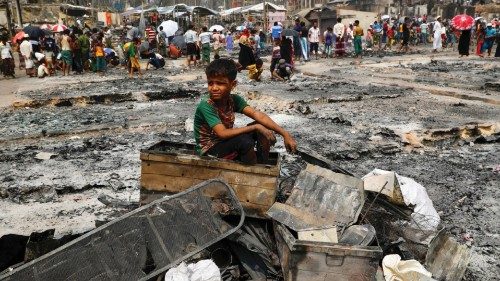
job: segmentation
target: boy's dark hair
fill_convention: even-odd
[[[189,26],[188,24],[188,30],[190,30],[194,29],[194,25],[190,24]]]
[[[202,27],[203,32],[207,32],[208,30],[209,29],[205,26]]]
[[[223,76],[228,78],[232,81],[236,80],[237,72],[237,68],[235,63],[233,60],[229,59],[221,58],[223,59],[217,59],[210,63],[207,67],[205,71],[207,78],[212,77],[219,76]]]
[[[278,24],[278,22],[274,22],[274,26],[277,26]]]
[[[303,21],[299,23],[301,24],[300,25],[303,27],[305,27],[305,22]]]
[[[216,54],[214,56],[214,60],[220,59],[220,55]]]
[[[343,19],[339,17],[338,19],[337,17],[337,21],[339,24],[342,20]]]
[[[256,65],[263,65],[263,63],[262,59],[258,58],[257,60],[256,58]]]
[[[356,20],[355,19],[354,24],[359,25],[359,20]]]

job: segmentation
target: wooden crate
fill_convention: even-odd
[[[183,191],[192,186],[208,179],[222,178],[233,188],[248,216],[263,218],[265,214],[275,201],[277,190],[277,179],[279,175],[280,157],[278,153],[271,153],[269,164],[245,165],[238,162],[210,157],[201,157],[195,154],[194,145],[163,141],[147,149],[142,151],[140,155],[141,163],[141,204],[146,204],[168,193],[172,194]]]

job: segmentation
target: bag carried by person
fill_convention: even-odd
[[[34,63],[32,59],[28,58],[26,59],[25,60],[25,68],[28,69],[34,68]]]

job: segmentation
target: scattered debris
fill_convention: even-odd
[[[415,281],[431,281],[432,274],[425,269],[422,264],[415,260],[401,260],[401,256],[395,254],[393,255],[388,255],[383,258],[382,264],[384,275],[386,281],[404,281],[408,280]]]
[[[395,176],[396,180],[392,182],[395,184],[388,190],[393,190],[399,188],[404,202],[408,206],[413,206],[413,212],[411,215],[412,220],[410,223],[410,227],[417,230],[436,231],[440,222],[440,218],[431,201],[424,187],[410,178],[404,177],[393,172],[375,169],[362,178],[365,179],[373,176],[388,175],[388,177]],[[395,194],[390,192],[389,194]]]
[[[337,226],[345,227],[355,222],[359,214],[364,203],[364,194],[361,180],[343,174],[335,173],[330,170],[309,164],[298,176],[290,196],[285,204],[278,203],[267,212],[269,216],[278,221],[297,231],[302,230],[321,229]]]
[[[35,155],[35,157],[36,159],[41,160],[48,160],[56,157],[57,155],[57,154],[46,152],[40,152]]]
[[[462,280],[471,257],[471,251],[467,246],[461,245],[455,240],[447,235],[443,230],[431,241],[426,257],[425,262],[426,267],[432,272],[433,277],[439,280],[449,281],[456,280]]]
[[[165,275],[164,281],[221,281],[221,274],[216,264],[211,260],[201,260],[196,263],[187,265],[183,262],[178,266],[169,270]]]
[[[130,279],[137,280],[146,280],[163,272],[182,261],[194,255],[203,249],[229,236],[242,226],[244,219],[244,213],[232,189],[224,182],[220,180],[209,180],[178,194],[161,199],[139,208],[80,237],[48,254],[23,265],[1,276],[1,280],[28,280],[35,276],[40,279],[49,280],[63,272],[68,273],[67,280],[94,279],[99,280],[104,276],[116,280]],[[214,192],[228,198],[228,204],[234,205],[233,214],[237,216],[236,223],[232,224],[224,220],[224,216],[213,211],[211,205],[212,199],[206,196],[207,192]],[[85,271],[85,275],[80,274]]]

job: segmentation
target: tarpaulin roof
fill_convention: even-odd
[[[141,14],[139,13],[151,11],[156,11],[160,14],[182,13],[187,13],[197,14],[201,16],[218,15],[217,11],[205,7],[199,6],[189,6],[185,4],[179,4],[171,6],[159,7],[154,6],[143,10],[141,6],[127,10],[121,15]]]
[[[248,6],[238,7],[222,11],[220,14],[223,16],[227,16],[233,14],[247,13],[258,12],[263,12],[265,7],[264,8],[264,3],[259,3],[261,4],[252,5]],[[277,5],[267,2],[266,3],[266,4],[268,11],[274,12],[279,11],[287,11],[285,10],[287,9],[282,6]]]

